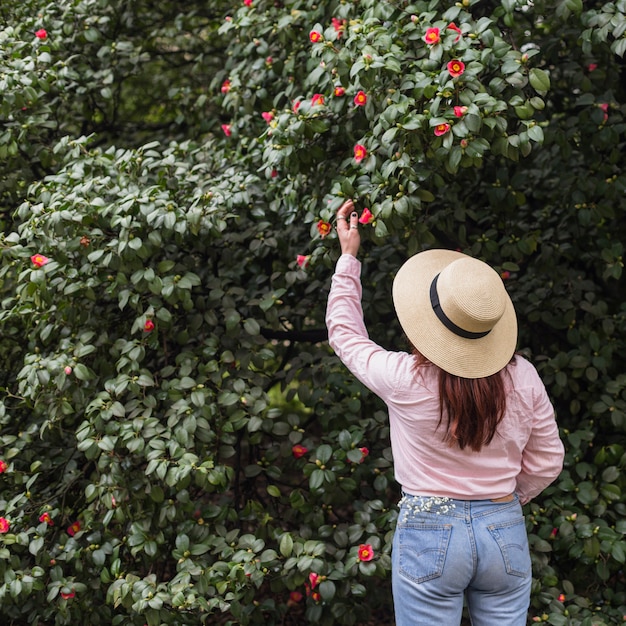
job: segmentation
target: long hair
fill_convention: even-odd
[[[457,445],[461,449],[468,447],[477,452],[490,443],[495,435],[499,424],[503,418],[506,408],[506,393],[504,381],[503,370],[487,377],[474,379],[463,378],[449,373],[436,366],[438,373],[440,416],[438,428],[445,422],[444,443],[451,447]],[[413,353],[417,358],[415,367],[429,363],[414,347]]]

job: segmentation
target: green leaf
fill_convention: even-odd
[[[538,68],[532,68],[529,72],[529,81],[531,85],[537,92],[541,94],[545,94],[550,88],[550,79],[549,74],[545,71]]]

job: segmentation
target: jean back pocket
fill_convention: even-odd
[[[524,517],[517,520],[489,525],[488,529],[491,535],[498,545],[501,551],[507,573],[521,577],[525,577],[529,575],[531,570],[531,563]]]
[[[396,530],[398,534],[397,543],[399,554],[399,572],[403,575],[418,584],[442,576],[452,529],[452,525],[447,524],[419,523],[400,524]]]

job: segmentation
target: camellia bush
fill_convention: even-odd
[[[465,251],[497,267],[517,307],[520,325],[520,351],[538,367],[553,400],[567,453],[560,478],[525,509],[533,559],[533,591],[529,623],[581,626],[621,624],[626,614],[626,317],[623,269],[625,224],[626,2],[528,1],[280,0],[207,1],[25,0],[0,6],[0,193],[3,231],[0,240],[0,614],[5,624],[336,624],[393,623],[389,556],[400,490],[394,479],[385,406],[348,373],[329,348],[324,324],[325,300],[339,247],[333,232],[335,211],[347,196],[355,199],[361,223],[365,318],[373,338],[392,350],[406,347],[391,304],[390,281],[405,258],[434,245]]]

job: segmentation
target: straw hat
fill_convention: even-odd
[[[490,266],[481,261],[455,251],[434,249],[419,253],[407,260],[397,273],[393,285],[393,301],[401,326],[410,341],[424,357],[447,372],[463,378],[481,378],[496,373],[508,364],[515,351],[517,340],[517,323],[515,311],[501,278]]]

